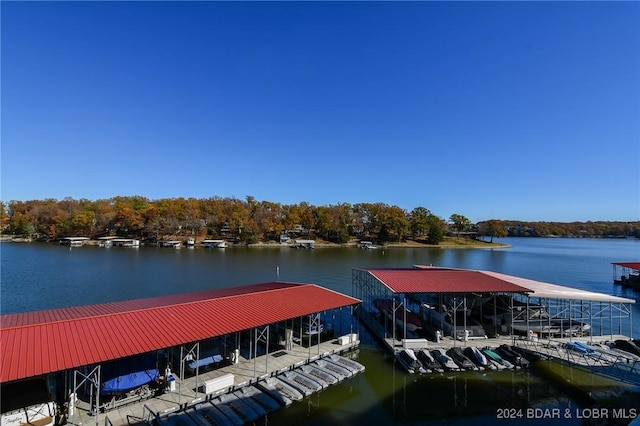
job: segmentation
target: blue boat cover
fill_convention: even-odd
[[[153,353],[149,353],[116,360],[108,362],[102,365],[101,372],[101,383],[100,390],[101,394],[116,394],[123,393],[149,383],[159,378],[159,371],[156,367],[156,355]]]
[[[194,360],[190,361],[187,363],[187,367],[192,370],[194,370],[198,367],[201,367],[221,362],[224,358],[220,355],[215,355],[207,357],[198,360]]]
[[[159,370],[155,369],[150,369],[119,376],[107,381],[103,382],[101,386],[101,394],[113,394],[122,393],[136,388],[156,380],[159,376]]]

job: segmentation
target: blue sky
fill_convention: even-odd
[[[458,212],[475,222],[492,218],[547,221],[640,220],[640,2],[18,2],[1,2],[2,127],[0,199],[4,201],[70,197],[94,200],[121,195],[140,195],[152,199],[183,197],[247,197],[289,204],[306,201],[317,206],[343,203],[382,202],[409,210],[421,206],[444,218]]]

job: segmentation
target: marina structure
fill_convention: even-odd
[[[98,238],[98,246],[103,247],[125,247],[140,248],[141,244],[140,240],[131,238],[122,238],[109,236],[107,237],[102,237]]]
[[[615,283],[634,290],[640,290],[640,261],[635,262],[616,262],[612,263],[613,267],[613,282]]]
[[[202,246],[206,248],[224,248],[228,247],[228,243],[224,240],[222,239],[206,239],[202,241]]]
[[[59,244],[62,245],[67,245],[71,247],[79,247],[83,245],[91,239],[87,237],[81,237],[75,236],[77,237],[63,237],[58,240]]]
[[[246,286],[201,292],[34,312],[4,315],[0,316],[0,383],[3,395],[16,395],[13,407],[3,407],[3,418],[8,422],[35,423],[43,426],[63,420],[73,424],[129,424],[132,419],[156,420],[158,424],[183,422],[186,416],[217,415],[224,410],[245,413],[242,422],[250,421],[249,411],[262,415],[277,403],[266,397],[256,385],[263,382],[266,388],[285,389],[281,383],[289,376],[297,377],[296,383],[306,382],[310,390],[322,377],[324,387],[336,380],[337,373],[355,362],[346,360],[342,363],[332,358],[359,346],[358,335],[343,329],[351,320],[351,308],[359,303],[357,299],[311,284],[269,282]],[[40,400],[26,403],[26,397],[34,394],[34,389],[41,389]],[[336,368],[322,368],[312,363],[319,360],[335,364]],[[28,412],[24,407],[33,407],[34,415],[17,418]],[[36,411],[46,415],[36,418]]]
[[[353,268],[352,273],[353,296],[363,301],[355,310],[358,317],[395,357],[408,372],[426,372],[430,363],[435,359],[446,372],[464,368],[465,362],[457,348],[465,348],[463,352],[479,366],[484,366],[476,359],[479,351],[486,359],[484,367],[494,369],[515,368],[519,362],[512,363],[506,358],[517,359],[511,352],[515,351],[520,356],[552,358],[640,385],[640,360],[616,350],[627,342],[634,345],[629,336],[633,336],[631,306],[635,300],[541,282],[494,272],[420,266],[411,268],[363,269]]]

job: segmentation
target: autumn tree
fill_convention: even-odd
[[[493,243],[493,237],[503,237],[507,236],[507,232],[501,220],[494,220],[478,223],[478,227],[479,233],[484,236],[490,236],[490,242]]]
[[[1,201],[0,202],[0,232],[4,232],[4,231],[9,225],[9,217],[6,204]]]
[[[381,221],[381,226],[383,226],[387,229],[393,232],[398,242],[403,241],[406,235],[409,231],[410,225],[408,220],[406,211],[397,206],[385,206],[380,213]]]
[[[469,219],[462,215],[458,214],[452,214],[449,219],[454,228],[457,232],[457,238],[459,238],[459,236],[460,232],[464,231],[471,225],[471,221]]]
[[[409,221],[411,233],[413,238],[419,237],[426,234],[429,228],[429,217],[431,216],[431,212],[427,208],[423,207],[416,207],[410,212],[409,217]]]

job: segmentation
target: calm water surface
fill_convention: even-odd
[[[417,264],[488,270],[625,297],[638,300],[640,294],[613,284],[611,262],[640,260],[640,240],[610,239],[560,239],[508,238],[500,240],[512,246],[504,249],[396,249],[362,250],[351,248],[318,248],[314,250],[298,250],[283,248],[175,249],[148,247],[138,249],[85,247],[71,249],[57,245],[0,243],[0,308],[3,314],[89,304],[236,286],[276,280],[313,283],[347,294],[351,293],[351,268],[408,267]],[[363,342],[358,359],[368,368],[364,374],[326,390],[304,401],[269,415],[264,423],[309,425],[340,424],[484,424],[516,421],[495,419],[499,409],[558,408],[562,409],[582,407],[586,402],[570,388],[549,380],[536,371],[482,373],[476,372],[453,375],[414,376],[407,374],[360,328]],[[525,419],[528,424],[580,424],[584,421],[573,417],[569,419]],[[640,305],[632,307],[634,338],[640,331]],[[612,390],[614,408],[618,397],[628,406],[628,400],[622,391]],[[633,398],[630,404],[640,405]]]

